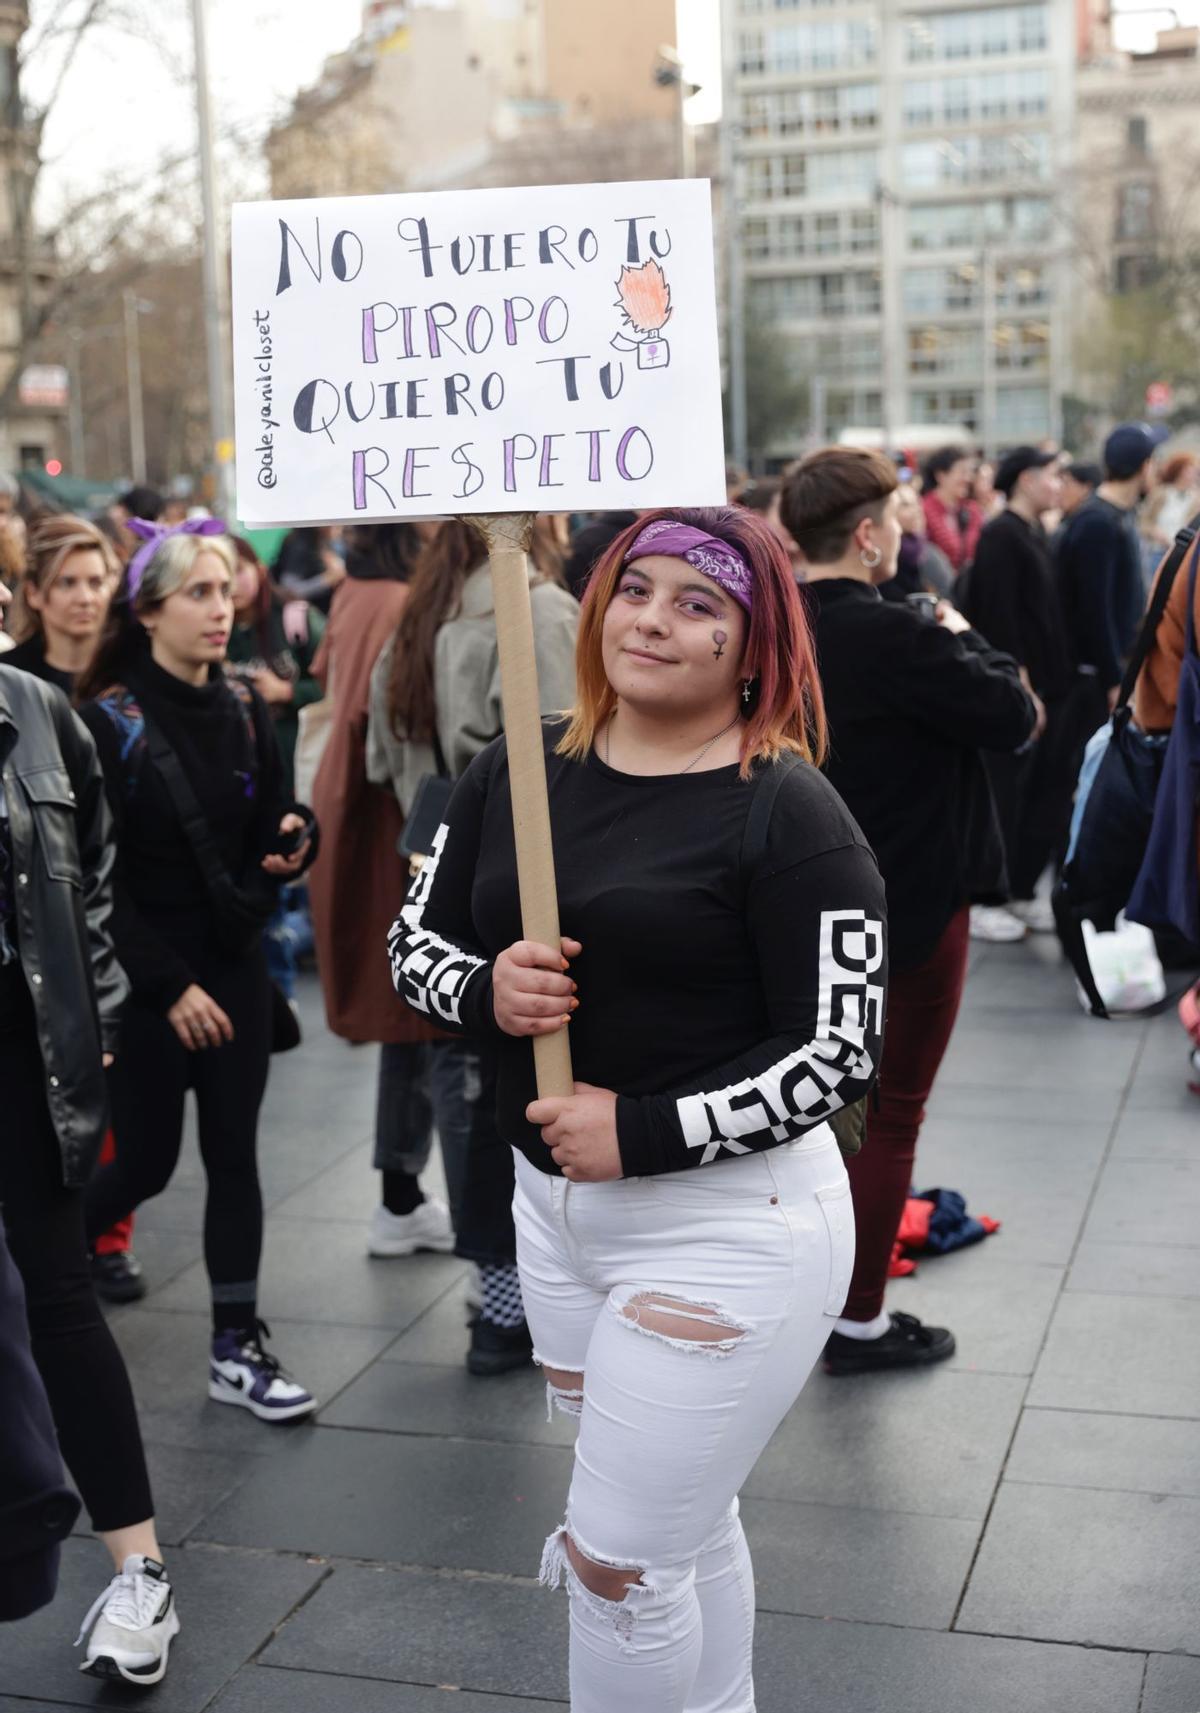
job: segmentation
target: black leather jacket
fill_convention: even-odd
[[[102,775],[93,741],[60,692],[24,672],[0,672],[0,769],[10,826],[18,944],[35,1014],[50,1113],[62,1154],[64,1183],[75,1186],[86,1184],[109,1121],[102,1053],[116,1051],[119,1014],[129,988],[110,939],[111,879],[114,854]]]

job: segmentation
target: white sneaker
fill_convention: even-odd
[[[445,1203],[435,1198],[428,1198],[409,1215],[394,1215],[381,1205],[375,1208],[370,1225],[368,1252],[372,1257],[390,1258],[410,1255],[419,1250],[453,1252],[455,1238],[449,1210]]]
[[[91,1630],[81,1671],[98,1677],[145,1686],[159,1684],[166,1672],[170,1643],[181,1630],[172,1591],[164,1566],[156,1560],[138,1555],[127,1556],[122,1570],[98,1598],[85,1617],[75,1645],[79,1646]]]
[[[1047,897],[1035,897],[1028,900],[1013,900],[1007,907],[1007,911],[1026,927],[1029,932],[1041,934],[1051,934],[1056,932],[1056,924],[1052,904]]]
[[[970,938],[991,943],[1012,943],[1024,939],[1027,932],[1026,924],[1004,907],[975,905],[970,908]]]

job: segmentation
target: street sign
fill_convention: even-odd
[[[30,365],[23,371],[18,384],[18,399],[22,406],[37,408],[56,409],[66,408],[69,397],[69,377],[67,368],[62,365]]]

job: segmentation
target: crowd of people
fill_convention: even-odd
[[[925,463],[844,446],[816,450],[773,477],[731,476],[728,506],[538,520],[528,570],[563,938],[553,947],[523,937],[490,571],[483,537],[461,519],[292,531],[268,567],[251,537],[139,488],[97,520],[37,511],[0,494],[0,1077],[9,1105],[0,1182],[0,1513],[15,1523],[0,1551],[0,1618],[33,1611],[53,1590],[52,1549],[76,1516],[58,1451],[114,1567],[81,1629],[84,1671],[135,1686],[161,1681],[178,1625],[128,1375],[96,1297],[132,1301],[148,1287],[131,1242],[136,1210],[172,1180],[191,1093],[206,1181],[202,1235],[213,1313],[206,1393],[273,1426],[311,1417],[319,1401],[274,1350],[257,1294],[263,1227],[256,1135],[272,1054],[298,1045],[297,965],[313,960],[333,1034],[380,1047],[373,1161],[379,1194],[363,1247],[381,1261],[450,1250],[472,1265],[465,1365],[482,1380],[539,1362],[552,1406],[579,1423],[568,1516],[547,1542],[542,1580],[570,1589],[572,1707],[579,1713],[751,1705],[753,1585],[736,1493],[817,1363],[833,1376],[935,1364],[955,1352],[955,1334],[885,1305],[925,1107],[957,1020],[971,937],[1010,942],[1054,928],[1047,890],[1063,857],[1083,746],[1112,708],[1157,561],[1199,503],[1194,459],[1156,467],[1157,435],[1132,422],[1114,429],[1095,468],[1048,446],[1017,446],[992,465],[951,444]],[[1168,729],[1188,616],[1182,578],[1139,690],[1139,720]],[[577,1084],[571,1097],[538,1098],[531,1040],[568,1029]],[[422,1184],[437,1139],[447,1200]]]

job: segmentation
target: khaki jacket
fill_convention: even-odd
[[[489,568],[486,562],[466,579],[458,612],[439,629],[435,644],[434,677],[439,739],[450,776],[458,779],[476,755],[504,731],[498,653]],[[531,568],[530,587],[540,706],[543,715],[570,709],[575,699],[575,648],[580,609],[572,596],[556,583],[544,579]],[[366,763],[370,781],[391,786],[405,815],[408,811],[422,776],[439,771],[432,745],[398,738],[392,728],[388,707],[388,689],[392,668],[394,638],[384,647],[371,678]]]

